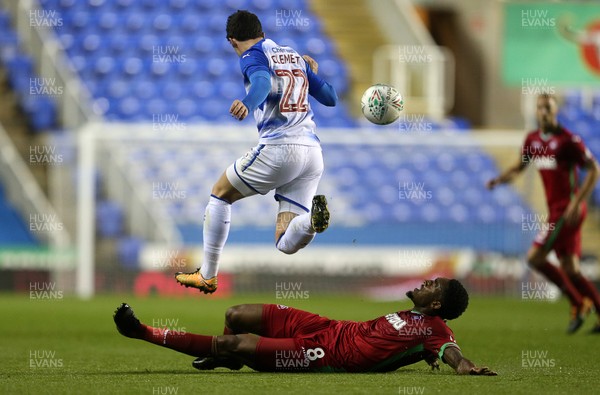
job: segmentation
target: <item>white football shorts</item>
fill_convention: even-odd
[[[324,167],[321,147],[293,144],[286,144],[268,145],[260,144],[253,148],[227,168],[226,175],[230,183],[241,193],[246,197],[258,194],[264,195],[275,189],[275,198],[279,203],[279,212],[292,212],[296,214],[302,214],[311,210],[312,199],[316,192]]]

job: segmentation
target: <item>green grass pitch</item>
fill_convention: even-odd
[[[354,297],[312,295],[306,300],[274,300],[273,295],[237,297],[226,299],[210,298],[199,294],[197,298],[164,299],[160,298],[139,299],[128,296],[102,296],[86,302],[70,298],[46,300],[31,299],[27,296],[0,295],[1,329],[0,394],[126,394],[292,394],[452,394],[553,394],[557,393],[584,394],[598,393],[599,355],[600,335],[588,334],[593,321],[591,316],[580,332],[572,336],[565,335],[568,308],[565,300],[555,303],[472,297],[467,313],[450,323],[464,354],[478,364],[484,364],[499,372],[497,377],[458,376],[443,363],[440,372],[431,372],[424,362],[383,374],[274,374],[258,373],[246,368],[236,373],[221,369],[211,372],[199,372],[191,367],[191,357],[140,341],[122,337],[115,329],[111,314],[121,301],[129,302],[143,322],[168,322],[185,331],[206,334],[218,334],[222,329],[224,312],[227,306],[244,303],[283,303],[339,319],[365,320],[397,310],[411,307],[408,301],[397,303],[378,303]]]

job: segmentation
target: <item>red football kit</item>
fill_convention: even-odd
[[[420,313],[408,310],[392,313],[366,322],[343,321],[333,320],[311,313],[281,305],[264,305],[262,322],[264,329],[255,354],[259,355],[257,370],[271,371],[374,372],[394,371],[400,367],[417,362],[429,357],[442,357],[446,347],[458,347],[451,330],[440,317],[424,315]]]
[[[578,190],[578,167],[582,167],[592,156],[583,143],[580,137],[559,126],[559,133],[546,134],[538,130],[530,132],[527,136],[522,148],[522,160],[535,166],[539,171],[544,186],[549,215],[547,226],[536,236],[534,244],[549,250],[554,250],[558,256],[573,255],[581,256],[581,225],[586,217],[587,207],[584,201],[581,205],[581,215],[578,222],[574,225],[565,225],[562,216],[569,203]]]

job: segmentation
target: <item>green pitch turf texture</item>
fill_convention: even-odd
[[[571,336],[565,334],[568,307],[564,300],[555,303],[473,297],[466,314],[450,323],[465,356],[498,372],[498,377],[458,376],[444,363],[439,372],[431,372],[424,361],[391,373],[371,374],[258,373],[246,368],[236,373],[221,369],[210,372],[199,372],[191,367],[192,357],[140,341],[122,337],[115,329],[111,314],[121,301],[129,302],[143,322],[169,322],[188,332],[217,335],[222,330],[224,310],[229,306],[244,303],[283,303],[339,319],[367,320],[397,310],[411,307],[408,301],[397,303],[378,303],[355,297],[310,295],[306,300],[274,300],[274,295],[237,297],[227,299],[211,298],[199,294],[197,298],[164,299],[160,298],[139,299],[129,296],[102,296],[86,302],[70,298],[45,300],[32,299],[28,296],[0,295],[0,332],[1,336],[0,393],[5,394],[227,394],[424,394],[553,394],[557,393],[586,394],[599,393],[600,335],[589,335],[594,318],[590,317],[580,332]]]

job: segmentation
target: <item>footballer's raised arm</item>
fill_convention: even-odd
[[[315,67],[318,71],[318,65],[316,66],[312,64],[307,62],[308,67],[306,69],[307,79],[308,77],[309,88],[308,93],[312,96],[323,105],[332,107],[336,105],[338,100],[337,94],[334,88],[328,83],[317,75],[313,70]]]
[[[472,375],[481,375],[494,376],[498,374],[486,367],[478,367],[469,360],[463,356],[460,350],[456,347],[446,347],[444,351],[443,357],[443,361],[453,368],[458,374],[465,375],[467,374]]]
[[[512,182],[513,179],[524,170],[530,162],[529,158],[522,154],[519,158],[518,162],[509,167],[498,176],[488,181],[486,186],[489,190],[494,189],[497,185]]]

